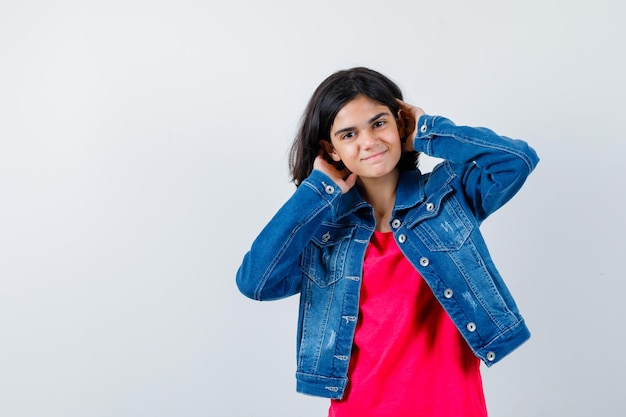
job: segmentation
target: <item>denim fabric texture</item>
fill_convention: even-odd
[[[482,221],[508,201],[520,188],[539,160],[534,150],[523,141],[500,136],[488,129],[458,126],[444,117],[424,115],[418,120],[418,132],[413,145],[417,151],[445,160],[428,173],[423,175],[419,170],[401,172],[390,227],[401,250],[423,277],[475,354],[488,366],[495,364],[528,339],[530,334],[512,296],[493,262],[479,228]],[[343,195],[337,185],[321,171],[313,171],[276,214],[255,240],[237,272],[236,283],[243,294],[255,300],[274,300],[300,293],[300,303],[297,342],[297,391],[312,395],[340,399],[344,393],[354,333],[357,321],[364,254],[376,225],[372,207],[362,199],[356,186]]]

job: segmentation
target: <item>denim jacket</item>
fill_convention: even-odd
[[[505,203],[518,191],[538,162],[537,154],[523,141],[500,136],[488,129],[457,126],[448,119],[438,116],[422,115],[419,120],[413,147],[418,151],[444,160],[429,173],[423,174],[418,170],[402,172],[397,187],[395,204],[389,225],[401,250],[427,283],[475,354],[488,366],[496,363],[529,338],[530,334],[509,291],[490,256],[479,228],[482,221]],[[300,302],[297,341],[297,392],[338,399],[343,397],[359,307],[359,299],[364,253],[376,226],[372,207],[364,201],[355,186],[343,196],[337,184],[320,171],[314,170],[276,214],[255,240],[237,272],[236,282],[241,293],[256,300],[273,300],[300,293]]]

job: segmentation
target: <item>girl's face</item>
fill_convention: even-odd
[[[330,144],[326,143],[326,149],[333,160],[337,162],[342,161],[347,169],[362,179],[369,178],[382,178],[395,171],[402,152],[400,137],[396,117],[387,106],[381,104],[365,96],[360,95],[344,105],[336,115],[330,130]]]

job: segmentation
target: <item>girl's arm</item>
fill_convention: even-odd
[[[406,109],[417,115],[417,121],[413,144],[414,150],[448,161],[457,174],[461,175],[465,193],[474,210],[476,217],[481,221],[508,201],[521,187],[529,174],[533,171],[539,160],[534,150],[524,141],[501,136],[488,129],[454,125],[452,121],[440,116],[425,115],[420,109],[403,103]]]
[[[251,248],[245,256],[236,276],[236,282],[240,291],[248,297],[257,300],[269,300],[283,298],[298,293],[301,287],[302,274],[300,268],[300,256],[324,218],[329,214],[332,207],[341,194],[344,187],[346,192],[353,184],[351,180],[347,186],[345,182],[340,185],[328,175],[332,170],[316,160],[317,167],[273,217],[254,241]]]

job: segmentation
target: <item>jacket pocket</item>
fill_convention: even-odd
[[[302,262],[301,267],[304,274],[319,287],[326,287],[338,281],[344,274],[344,269],[347,255],[354,229],[353,227],[340,227],[326,224],[322,224],[311,241],[304,250],[302,257]]]
[[[449,192],[443,192],[432,196],[421,206],[420,210],[426,212],[421,215],[408,226],[417,236],[428,249],[432,251],[452,251],[460,249],[470,235],[474,226],[472,222],[451,190],[446,190]]]

